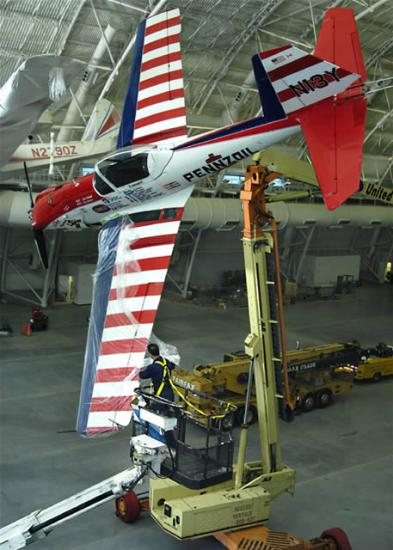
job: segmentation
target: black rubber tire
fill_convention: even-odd
[[[140,516],[141,508],[139,500],[136,494],[132,491],[126,493],[122,496],[116,499],[115,503],[116,511],[116,516],[122,521],[126,523],[132,523],[136,521]]]
[[[249,405],[247,424],[249,426],[255,423],[257,419],[257,411],[255,407],[251,405],[250,407]],[[241,406],[242,407],[239,407],[235,414],[235,419],[236,425],[242,425],[243,423],[245,407]]]
[[[326,539],[330,539],[334,541],[337,545],[337,550],[352,550],[352,548],[348,538],[345,532],[340,528],[332,528],[322,532],[319,538]]]
[[[310,393],[306,395],[302,402],[302,410],[305,412],[309,412],[314,409],[315,405],[315,395],[311,393]]]
[[[329,406],[331,404],[332,400],[332,394],[330,390],[323,390],[318,394],[317,399],[317,403],[319,408],[325,408]]]
[[[379,373],[375,373],[372,379],[373,382],[377,383],[381,381],[382,380],[382,376],[381,373],[377,372]]]

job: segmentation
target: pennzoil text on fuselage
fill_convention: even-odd
[[[183,178],[190,182],[196,177],[200,178],[205,176],[211,173],[217,172],[238,162],[256,153],[258,151],[253,151],[249,148],[245,148],[230,155],[223,157],[220,155],[216,155],[210,154],[207,160],[206,159],[206,164],[190,172],[186,173],[182,175]]]

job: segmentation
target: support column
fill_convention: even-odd
[[[55,231],[50,242],[48,263],[48,267],[45,273],[44,283],[43,288],[41,299],[41,307],[47,307],[50,294],[54,291],[55,287],[54,283],[58,262],[60,243],[61,240],[59,231]]]
[[[311,225],[308,232],[307,236],[305,240],[305,244],[299,260],[299,262],[296,270],[295,281],[298,284],[303,265],[313,234],[315,229],[315,225]]]
[[[182,297],[185,298],[187,297],[187,294],[193,266],[196,254],[199,244],[201,235],[203,231],[203,229],[198,229],[198,231],[193,244],[193,247],[189,263],[186,271],[183,289],[182,290]]]
[[[4,228],[5,236],[1,260],[1,269],[0,288],[0,292],[3,293],[6,291],[6,285],[7,269],[8,257],[9,245],[11,233],[12,229],[8,227]]]

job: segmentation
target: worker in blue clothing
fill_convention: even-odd
[[[153,383],[154,395],[170,401],[174,401],[174,393],[170,381],[171,371],[175,368],[175,364],[161,356],[158,344],[150,343],[147,348],[147,350],[153,361],[150,365],[141,370],[139,375],[140,379],[147,379],[151,378]],[[168,408],[165,404],[157,403],[156,402],[155,407],[159,412],[165,412]]]
[[[175,364],[161,356],[158,344],[150,343],[147,348],[147,350],[153,361],[150,365],[141,370],[139,375],[140,379],[147,379],[151,378],[153,385],[154,395],[170,401],[174,401],[174,393],[170,381],[171,371],[175,368]],[[174,449],[176,446],[176,441],[173,430],[165,432],[165,440],[168,446]],[[160,413],[164,413],[168,412],[169,406],[163,403],[155,403],[154,406],[155,410]]]

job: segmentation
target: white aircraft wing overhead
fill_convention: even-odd
[[[41,114],[68,89],[73,79],[78,73],[82,74],[85,64],[77,60],[53,55],[42,55],[27,59],[11,76],[0,90],[0,127],[1,137],[0,166],[4,165],[16,149],[32,131]]]

